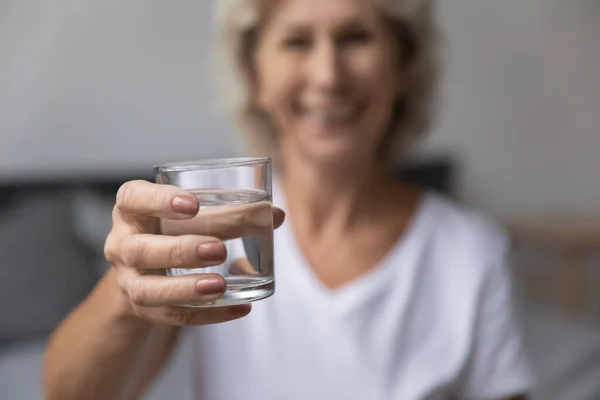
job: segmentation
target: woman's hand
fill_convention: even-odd
[[[197,214],[199,205],[195,197],[190,193],[174,186],[154,184],[146,181],[129,181],[119,189],[113,213],[113,226],[105,245],[105,257],[115,270],[117,282],[128,303],[132,314],[154,322],[181,326],[200,325],[223,322],[239,318],[248,314],[251,308],[250,304],[227,307],[202,308],[184,307],[179,305],[215,300],[224,294],[226,285],[224,279],[216,274],[202,274],[165,277],[165,268],[200,268],[221,264],[228,255],[222,242],[214,237],[198,235],[167,236],[159,234],[159,218],[175,220],[189,220]],[[273,208],[273,227],[279,227],[285,218],[282,210]],[[228,230],[239,231],[230,236],[237,236],[244,227],[227,225],[219,238],[228,237]]]

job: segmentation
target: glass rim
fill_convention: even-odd
[[[222,158],[210,158],[198,160],[173,162],[156,165],[154,165],[153,169],[155,173],[170,172],[179,172],[220,169],[241,167],[248,166],[270,164],[272,159],[268,157],[224,157]]]

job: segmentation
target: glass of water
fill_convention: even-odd
[[[196,235],[211,236],[223,241],[227,250],[227,258],[222,264],[206,268],[188,269],[167,269],[167,276],[214,273],[219,274],[225,279],[227,286],[224,296],[214,301],[197,304],[187,304],[187,306],[205,307],[226,306],[251,302],[271,296],[274,292],[273,227],[271,169],[271,160],[267,158],[227,158],[165,164],[154,167],[156,183],[177,186],[194,194],[199,201],[199,210],[196,216],[186,221],[161,219],[160,223],[161,235]]]

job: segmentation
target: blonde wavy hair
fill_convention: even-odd
[[[436,0],[373,0],[380,3],[384,17],[398,41],[401,53],[405,55],[400,71],[407,83],[406,94],[396,105],[389,129],[384,137],[381,149],[382,162],[394,169],[402,161],[416,139],[420,137],[430,128],[434,115],[439,66],[438,29],[435,17]],[[252,100],[252,83],[253,50],[256,44],[257,31],[264,11],[265,0],[216,0],[217,42],[216,72],[217,96],[228,113],[232,114],[247,150],[254,155],[271,157],[277,166],[280,157],[277,132],[267,116],[255,107]]]

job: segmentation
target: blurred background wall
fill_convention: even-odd
[[[443,26],[448,34],[447,68],[444,86],[445,93],[438,133],[431,138],[432,147],[454,147],[463,158],[464,168],[460,178],[460,190],[466,200],[498,212],[511,213],[549,212],[574,213],[600,209],[600,159],[596,155],[600,147],[600,3],[596,0],[451,0],[441,1]]]
[[[210,92],[209,61],[211,30],[211,1],[183,0],[168,2],[159,0],[85,1],[66,0],[42,1],[1,0],[0,11],[0,180],[27,179],[33,177],[145,170],[154,163],[176,159],[226,155],[236,152],[230,125],[217,110]],[[595,155],[600,146],[600,2],[596,0],[442,0],[440,17],[446,37],[446,66],[441,114],[436,130],[424,147],[425,153],[452,150],[460,157],[462,168],[458,184],[462,199],[499,213],[546,212],[583,212],[600,208],[600,158]]]
[[[2,115],[2,140],[0,148],[0,167],[4,178],[8,174],[73,174],[105,172],[121,172],[125,169],[141,169],[158,162],[181,158],[228,154],[232,148],[230,130],[215,113],[208,87],[209,79],[207,72],[210,41],[210,1],[182,0],[167,2],[158,0],[92,1],[37,1],[3,0],[0,4],[0,111]]]

